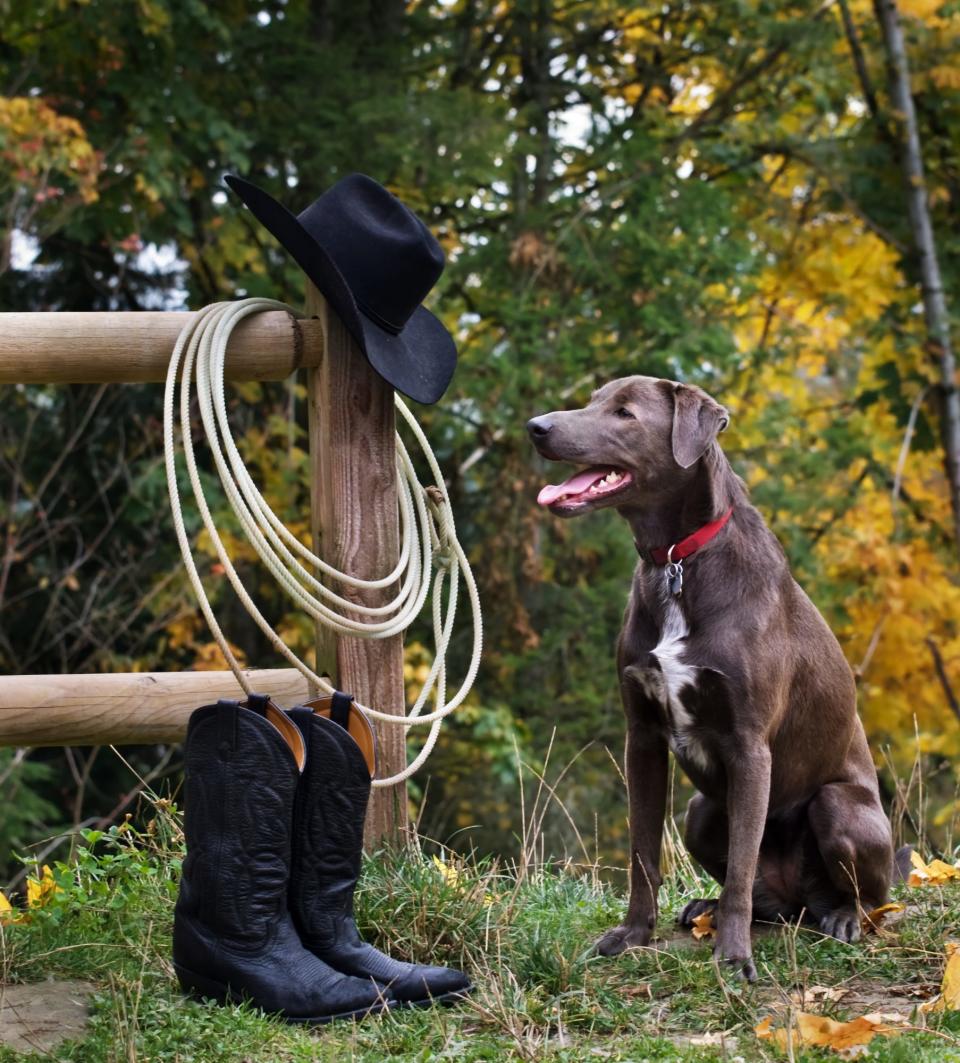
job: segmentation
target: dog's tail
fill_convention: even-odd
[[[911,857],[913,850],[912,845],[904,845],[895,852],[893,864],[893,878],[894,882],[902,882],[907,881],[911,870]]]

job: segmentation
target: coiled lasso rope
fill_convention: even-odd
[[[357,703],[369,718],[404,727],[431,725],[424,746],[406,769],[389,778],[373,780],[376,787],[388,787],[408,778],[426,761],[435,745],[443,719],[463,703],[477,675],[482,648],[482,619],[479,598],[471,567],[457,538],[451,507],[443,490],[428,490],[421,485],[402,439],[397,435],[397,473],[401,536],[400,558],[393,571],[379,579],[362,580],[333,568],[300,542],[273,513],[247,471],[232,436],[227,415],[224,380],[226,350],[231,330],[246,316],[276,309],[303,317],[281,302],[259,298],[213,304],[194,314],[179,335],[170,360],[164,394],[164,452],[172,515],[185,567],[207,624],[243,690],[253,692],[217,621],[199,575],[185,528],[176,472],[174,433],[174,397],[179,377],[181,441],[195,502],[225,573],[247,611],[277,651],[321,690],[331,694],[335,689],[286,646],[246,592],[213,521],[198,470],[190,430],[191,381],[194,376],[202,422],[222,487],[244,532],[264,564],[296,605],[341,636],[388,638],[403,631],[421,611],[433,583],[432,606],[435,654],[422,690],[408,714],[394,715]],[[469,667],[457,693],[447,701],[446,655],[453,631],[461,573],[471,602],[473,645]],[[365,590],[398,587],[392,602],[376,607],[357,605],[325,586],[302,562],[334,582]],[[438,488],[443,484],[442,473],[427,439],[403,400],[395,396],[396,407],[419,444]],[[431,712],[422,712],[432,692],[436,708]],[[445,610],[442,589],[449,572],[449,587]],[[343,614],[346,609],[360,620]]]

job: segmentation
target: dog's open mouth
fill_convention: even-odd
[[[598,466],[577,473],[559,485],[545,485],[539,493],[537,500],[539,504],[555,509],[571,509],[584,507],[625,490],[632,482],[632,475],[624,470]]]

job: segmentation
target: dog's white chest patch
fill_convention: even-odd
[[[710,757],[702,744],[692,733],[693,717],[681,700],[682,691],[696,684],[699,668],[683,660],[689,628],[678,603],[671,597],[665,601],[664,617],[659,640],[651,654],[659,664],[659,669],[650,667],[636,672],[637,680],[648,696],[661,704],[667,714],[669,731],[669,744],[674,753],[683,759],[689,759],[705,770],[709,767]]]

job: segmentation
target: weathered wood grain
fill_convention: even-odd
[[[189,316],[184,312],[98,312],[0,313],[0,383],[128,383],[164,381],[175,340]],[[281,380],[297,368],[318,365],[322,355],[322,325],[317,321],[299,321],[283,311],[268,311],[243,320],[232,334],[226,364],[226,378],[234,380]]]
[[[320,365],[309,373],[310,445],[313,473],[312,516],[317,553],[336,568],[365,579],[380,577],[392,571],[400,554],[395,463],[395,417],[393,391],[373,370],[335,314],[330,311],[319,292],[308,282],[306,312],[318,315],[324,330],[324,354]],[[385,712],[405,712],[402,636],[385,639],[335,638],[322,629],[318,634],[319,671],[330,674],[337,686],[369,705]],[[405,784],[384,790],[374,790],[366,823],[367,846],[395,837],[406,824],[407,805]],[[404,728],[377,724],[379,775],[393,775],[406,765]],[[337,590],[352,601],[367,605],[383,604],[390,592],[363,594],[340,586]]]
[[[245,694],[231,671],[103,674],[99,675],[29,675],[0,677],[0,746],[38,746],[171,743],[184,741],[188,718],[196,708],[223,698],[242,699]],[[247,672],[256,691],[270,694],[280,707],[288,708],[309,698],[307,681],[296,669],[272,669]]]

